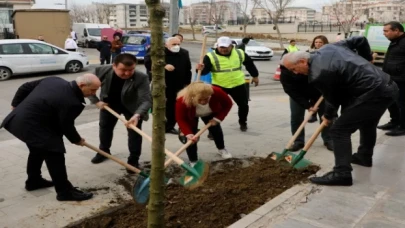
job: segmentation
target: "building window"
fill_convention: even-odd
[[[12,24],[12,20],[11,16],[13,12],[13,10],[9,8],[0,8],[0,23],[3,25],[8,24]]]
[[[387,7],[387,10],[391,10],[391,7]]]

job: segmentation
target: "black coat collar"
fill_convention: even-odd
[[[70,86],[71,86],[73,91],[78,99],[83,103],[86,103],[84,97],[83,93],[79,87],[78,86],[76,81],[72,81],[70,82]]]

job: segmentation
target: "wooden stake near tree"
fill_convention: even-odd
[[[161,0],[145,0],[149,10],[149,23],[151,30],[151,37],[152,43],[151,47],[152,71],[152,95],[153,99],[152,140],[152,165],[150,179],[150,197],[148,207],[148,228],[159,228],[164,227],[164,201],[165,199],[164,194],[165,184],[164,177],[165,149],[165,111],[166,107],[165,86],[165,73],[164,69],[165,63],[164,42],[163,35],[163,19],[165,15],[165,10],[161,4]]]

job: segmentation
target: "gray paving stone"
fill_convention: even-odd
[[[300,221],[293,219],[288,219],[278,224],[276,224],[270,227],[277,228],[327,228],[324,226],[315,226],[302,221]],[[254,227],[253,225],[252,228]]]
[[[384,219],[380,219],[373,219],[365,221],[365,222],[358,225],[354,228],[401,228],[405,227],[405,224],[403,223],[397,223],[397,222]]]
[[[384,200],[379,202],[378,202],[375,206],[370,212],[370,214],[375,214],[384,215],[380,217],[386,218],[390,218],[401,221],[405,224],[404,211],[405,213],[405,203],[402,201],[388,200]]]

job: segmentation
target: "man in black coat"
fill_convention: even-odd
[[[368,167],[372,167],[372,160],[373,152],[376,141],[376,128],[379,121],[389,105],[394,102],[398,94],[398,87],[390,78],[390,76],[368,61],[372,61],[372,56],[369,44],[366,51],[370,55],[365,59],[352,51],[350,47],[346,47],[338,44],[328,44],[324,46],[316,52],[311,54],[307,52],[299,51],[286,54],[282,60],[282,64],[289,70],[295,73],[308,76],[308,81],[321,92],[326,101],[326,108],[322,119],[329,124],[340,106],[341,108],[341,115],[333,124],[330,129],[330,134],[332,138],[334,146],[335,165],[333,170],[323,176],[309,178],[312,183],[323,185],[339,185],[348,186],[352,185],[352,167],[350,163]],[[352,155],[352,151],[351,136],[356,130],[360,130],[360,145],[356,153]]]
[[[398,22],[390,22],[384,25],[384,34],[391,42],[385,55],[383,67],[383,71],[390,75],[393,81],[395,81],[399,88],[400,94],[397,101],[392,104],[388,109],[390,114],[391,120],[389,123],[377,127],[383,130],[392,130],[388,132],[387,131],[386,135],[393,136],[398,136],[405,135],[405,36],[404,27]]]
[[[109,64],[110,64],[111,60],[111,47],[112,45],[110,41],[109,41],[107,36],[103,36],[103,37],[102,41],[97,44],[97,49],[100,53],[100,61],[101,65],[104,65],[104,63]]]
[[[171,37],[167,39],[165,47],[165,58],[166,64],[165,68],[166,96],[166,133],[178,134],[178,131],[174,128],[176,124],[175,115],[175,108],[177,93],[186,86],[190,84],[192,75],[191,68],[191,62],[188,53],[180,48],[181,43],[179,39],[175,37]],[[150,55],[146,55],[144,64],[146,68],[149,73],[150,81],[152,76],[151,73],[152,62],[151,61]]]
[[[244,39],[243,37],[241,44],[238,45],[237,48],[243,50],[245,53],[246,46],[249,42],[251,38],[247,37],[245,37]]]
[[[112,142],[114,129],[118,119],[106,110],[104,110],[104,106],[107,105],[119,114],[123,114],[128,121],[128,124],[133,124],[142,130],[142,122],[149,119],[148,111],[151,106],[151,96],[148,77],[146,74],[135,70],[136,64],[136,56],[124,53],[117,56],[114,60],[112,66],[100,66],[95,69],[95,73],[102,83],[100,98],[95,95],[89,97],[92,103],[97,105],[100,110],[100,115],[99,122],[100,127],[99,131],[100,143],[99,148],[105,152],[110,153],[110,149]],[[141,154],[142,144],[142,137],[132,129],[128,128],[128,145],[130,154],[127,163],[133,166],[139,168],[139,158]],[[97,164],[102,162],[108,158],[98,154],[90,162]],[[133,171],[127,170],[132,175]]]
[[[97,77],[91,74],[87,74],[77,78],[75,81],[69,82],[57,77],[50,77],[35,81],[25,83],[19,88],[12,101],[12,111],[4,120],[0,127],[3,127],[17,138],[26,143],[29,150],[27,169],[28,178],[25,187],[28,191],[54,186],[57,194],[57,200],[62,201],[76,201],[87,200],[91,198],[93,194],[80,191],[72,186],[68,179],[66,170],[64,153],[66,152],[63,140],[63,135],[72,143],[82,146],[84,142],[74,126],[74,122],[78,115],[83,111],[85,103],[84,98],[95,94],[101,84]],[[53,182],[43,179],[41,173],[41,168],[44,160],[46,164]]]

